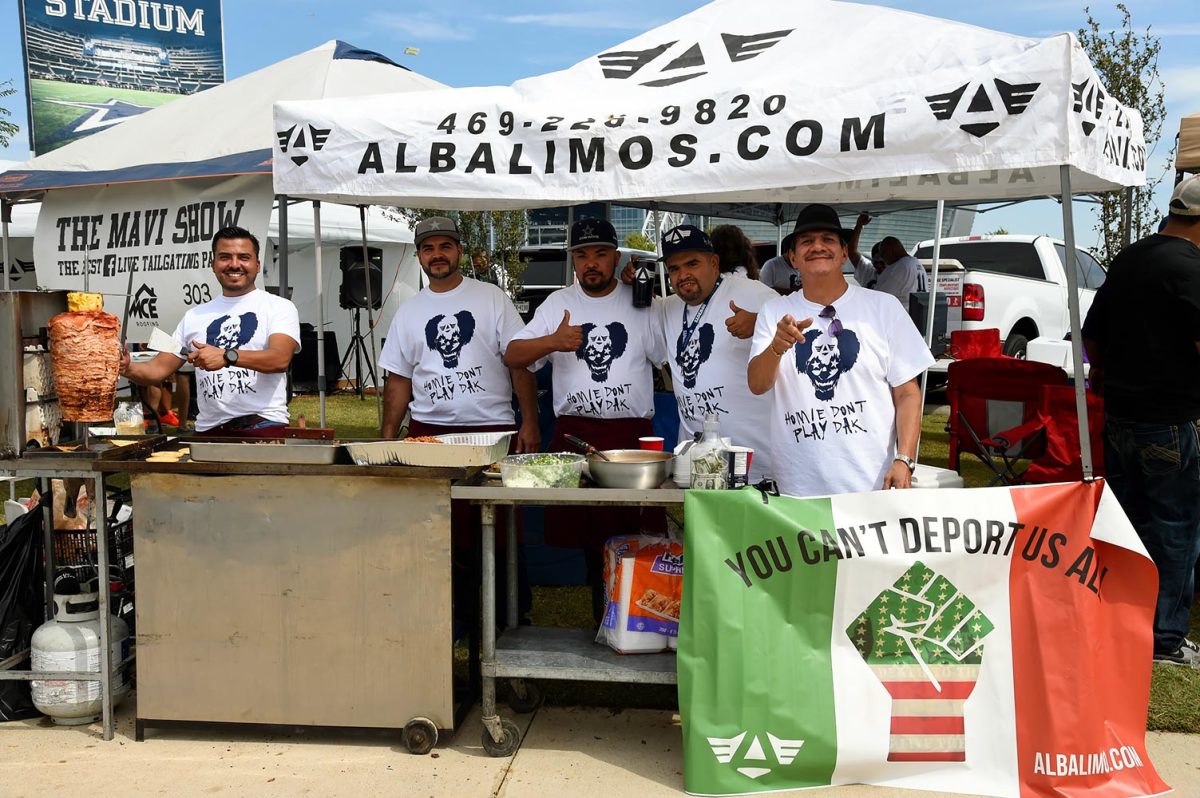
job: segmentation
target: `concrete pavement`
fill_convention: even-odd
[[[493,759],[481,749],[478,709],[469,716],[460,731],[425,758],[408,754],[394,734],[314,730],[291,734],[269,734],[254,730],[148,730],[145,743],[133,742],[132,697],[119,709],[117,739],[102,741],[99,727],[55,727],[46,719],[0,724],[0,798],[32,798],[69,793],[131,797],[164,795],[182,798],[221,796],[419,796],[465,798],[539,798],[569,794],[573,798],[682,796],[682,755],[678,716],[669,711],[544,707],[532,715],[512,716],[526,734],[519,750],[511,758]],[[1200,736],[1149,734],[1149,752],[1158,770],[1181,798],[1200,796]],[[855,785],[782,794],[808,798],[944,798],[948,794]]]

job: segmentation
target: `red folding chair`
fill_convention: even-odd
[[[994,434],[1021,426],[1036,418],[1042,386],[1070,384],[1063,368],[1047,364],[1004,357],[959,360],[949,364],[947,394],[950,410],[946,431],[950,433],[949,466],[961,474],[961,455],[964,451],[977,457],[995,474],[991,484],[1015,484],[1021,475],[1015,470],[1018,460],[1041,456],[1045,441],[1045,436],[1034,436],[1016,443],[995,440]]]
[[[984,357],[1003,357],[998,327],[972,330],[955,330],[951,332],[951,342],[949,354],[956,360],[963,360]]]
[[[1012,429],[996,433],[992,439],[1007,447],[1015,446],[1028,439],[1042,438],[1039,455],[1033,458],[1029,466],[1020,476],[1020,482],[1027,484],[1079,481],[1083,478],[1079,431],[1074,386],[1047,385],[1041,389],[1037,414],[1032,420]],[[1104,418],[1103,399],[1090,392],[1086,393],[1089,434],[1093,461],[1093,471],[1096,476],[1104,475]]]

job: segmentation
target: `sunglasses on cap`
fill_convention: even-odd
[[[836,309],[831,305],[826,305],[819,313],[819,318],[829,321],[828,334],[832,336],[837,336],[842,332],[843,328],[841,323],[836,314]]]

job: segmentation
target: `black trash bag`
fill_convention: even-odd
[[[0,532],[0,662],[30,647],[32,634],[44,619],[45,579],[43,566],[44,544],[44,515],[40,504]],[[29,681],[0,681],[0,722],[38,717],[42,714],[33,706]],[[26,660],[16,668],[29,668]]]

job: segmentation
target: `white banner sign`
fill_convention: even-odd
[[[260,175],[219,180],[193,180],[52,191],[47,194],[38,218],[34,250],[38,287],[48,289],[102,292],[105,296],[105,310],[122,318],[133,272],[127,340],[144,343],[155,326],[172,332],[186,310],[221,294],[211,267],[211,240],[222,227],[242,226],[265,242],[273,199],[270,183]]]
[[[773,202],[1003,199],[1058,192],[1060,165],[1071,165],[1077,192],[1144,183],[1145,152],[1140,119],[1107,94],[1072,37],[1023,38],[886,8],[821,0],[720,0],[566,69],[506,86],[276,104],[275,186],[279,193],[343,201],[371,201],[446,208],[527,207],[598,200],[659,200],[679,202]],[[881,57],[847,58],[850,52],[887,54]]]

